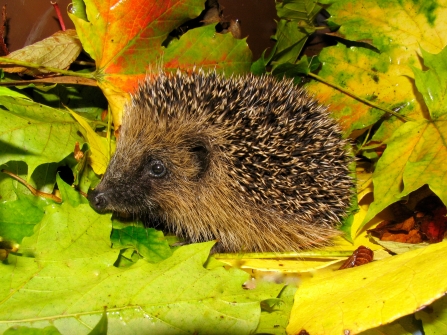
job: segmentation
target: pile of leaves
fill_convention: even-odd
[[[447,14],[447,1],[344,1],[285,0],[277,3],[278,22],[274,47],[254,62],[245,40],[216,32],[215,24],[199,26],[173,39],[169,34],[204,11],[204,0],[182,0],[171,2],[76,0],[68,10],[77,30],[59,31],[49,38],[0,58],[2,72],[0,91],[0,163],[2,172],[0,176],[0,333],[103,334],[111,333],[200,334],[358,334],[410,334],[421,328],[425,334],[447,333],[446,279],[443,272],[447,249],[445,242],[409,244],[370,239],[365,232],[384,219],[398,226],[393,204],[404,203],[412,214],[422,199],[435,198],[437,205],[425,231],[437,231],[436,239],[426,238],[430,242],[439,242],[444,234],[431,221],[445,226],[447,134],[447,27],[443,19]],[[209,255],[213,242],[172,247],[174,239],[156,230],[142,227],[138,222],[122,223],[107,215],[99,215],[89,207],[85,194],[97,185],[108,164],[115,145],[115,131],[119,129],[123,105],[140,80],[162,66],[166,71],[198,67],[228,74],[252,73],[292,77],[298,83],[305,81],[308,90],[323,103],[329,104],[333,115],[350,139],[357,159],[358,198],[342,228],[345,233],[332,248],[300,254]],[[315,18],[323,9],[330,13],[325,35],[337,43],[323,48],[316,58],[302,55],[309,37],[323,28],[314,26]],[[357,268],[334,271],[343,259],[362,244],[375,251],[375,261]]]

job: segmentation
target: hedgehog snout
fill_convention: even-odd
[[[89,192],[88,197],[89,202],[92,208],[99,212],[104,212],[107,208],[110,202],[109,198],[105,192],[101,192],[97,190],[94,190]]]

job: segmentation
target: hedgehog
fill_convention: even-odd
[[[343,139],[340,128],[328,113],[328,109],[288,79],[279,80],[269,75],[255,76],[251,74],[227,77],[215,72],[206,73],[201,71],[166,73],[162,71],[156,76],[149,76],[139,86],[124,109],[116,150],[100,183],[89,195],[91,206],[100,213],[110,211],[121,215],[141,218],[147,226],[160,225],[190,243],[217,240],[216,252],[274,252],[297,251],[329,245],[332,237],[339,235],[338,225],[346,215],[353,191],[353,182],[348,165],[352,162],[348,141]]]

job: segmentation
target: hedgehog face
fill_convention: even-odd
[[[179,147],[161,143],[154,144],[155,149],[144,151],[131,162],[128,161],[129,152],[124,143],[118,143],[117,151],[112,159],[102,180],[95,190],[89,193],[89,201],[93,208],[100,212],[112,211],[140,216],[148,215],[153,216],[163,216],[167,208],[174,209],[179,200],[189,198],[196,192],[201,179],[208,170],[209,162],[209,152],[206,145],[201,140],[193,141],[189,140]]]

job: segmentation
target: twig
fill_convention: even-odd
[[[60,8],[59,7],[57,3],[55,2],[50,1],[50,2],[53,6],[56,12],[61,28],[62,31],[64,31],[66,30],[63,18],[61,14]]]
[[[312,73],[308,73],[308,76],[312,77],[323,83],[332,87],[350,96],[355,99],[364,103],[369,106],[376,108],[392,115],[395,116],[401,120],[405,122],[412,121],[407,117],[399,114],[391,110],[382,107],[372,102],[362,98],[356,96],[347,90],[335,84],[327,82],[325,79],[317,75]]]
[[[3,169],[2,168],[1,172],[7,174],[21,183],[29,189],[31,193],[35,196],[38,196],[50,199],[56,202],[61,203],[62,199],[52,194],[47,193],[39,191],[29,184],[23,179],[15,174],[7,170]]]
[[[0,45],[2,52],[3,55],[5,56],[9,54],[9,51],[5,42],[5,36],[6,18],[6,6],[5,4],[2,8],[2,25],[0,28]]]
[[[39,64],[27,62],[9,58],[1,57],[0,58],[0,63],[4,63],[11,64],[19,65],[25,67],[33,68],[50,72],[58,73],[60,74],[86,78],[95,79],[96,75],[97,75],[96,72],[85,73],[77,72],[50,67],[43,66]]]
[[[96,80],[86,78],[82,78],[70,76],[60,76],[56,77],[52,77],[44,78],[29,80],[5,81],[0,81],[0,86],[21,86],[31,84],[73,84],[87,86],[91,86],[95,87],[99,85]]]

